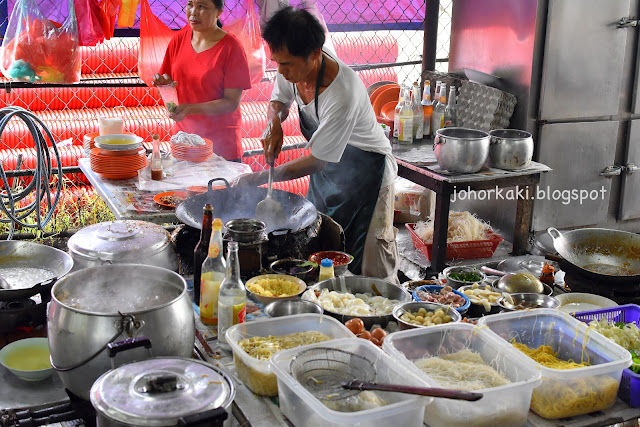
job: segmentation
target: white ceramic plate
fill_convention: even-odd
[[[566,293],[554,297],[559,300],[561,304],[559,310],[569,313],[596,310],[618,306],[617,303],[605,297],[593,294],[585,293]]]

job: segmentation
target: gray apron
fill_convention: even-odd
[[[369,152],[347,144],[340,161],[336,163],[329,162],[324,170],[310,175],[310,183],[307,197],[315,206],[317,210],[329,216],[342,226],[345,234],[346,252],[352,255],[354,259],[350,266],[350,271],[357,275],[361,274],[362,260],[366,238],[379,193],[385,168],[385,156],[379,153]],[[309,141],[317,129],[298,105],[300,126],[303,136]],[[316,110],[316,115],[319,122],[318,105],[318,97],[325,66],[324,53],[317,81],[314,101]],[[296,92],[294,83],[294,98]]]

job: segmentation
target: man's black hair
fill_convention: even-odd
[[[325,40],[325,33],[323,28],[319,21],[310,13],[304,9],[296,9],[288,5],[276,12],[266,23],[263,30],[263,37],[272,52],[281,50],[286,47],[291,55],[302,57],[306,59],[315,51],[323,47]]]

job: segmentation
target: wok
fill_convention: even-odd
[[[176,215],[179,220],[188,225],[197,229],[201,229],[202,225],[203,208],[206,203],[210,203],[214,209],[214,217],[221,218],[223,224],[232,219],[245,218],[255,218],[256,205],[266,197],[267,189],[258,187],[240,188],[231,188],[228,182],[222,178],[214,178],[208,182],[207,192],[189,197],[176,208]],[[305,229],[314,223],[318,216],[316,208],[310,201],[299,195],[285,191],[273,189],[272,197],[282,204],[284,212],[279,224],[266,224],[266,233],[281,229],[288,230],[295,232]],[[219,180],[224,181],[227,188],[213,190],[212,183]]]
[[[13,301],[28,298],[38,293],[49,293],[54,281],[66,275],[73,268],[73,259],[65,252],[49,246],[33,242],[13,240],[9,241],[0,241],[0,274],[4,271],[11,271],[22,276],[20,282],[12,283],[11,289],[0,289],[0,300]],[[48,277],[39,277],[35,269],[44,270],[49,273]]]
[[[556,229],[551,227],[546,230],[552,238],[554,247],[560,256],[579,272],[596,279],[628,283],[638,283],[640,279],[640,235],[628,232],[598,228],[585,228],[561,233]]]

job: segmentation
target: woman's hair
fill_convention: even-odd
[[[212,2],[218,10],[224,11],[224,4],[225,4],[224,0],[211,0]],[[217,21],[217,23],[218,27],[222,28],[222,23],[219,18]]]
[[[306,10],[302,9],[296,9],[288,5],[276,12],[266,23],[263,30],[263,37],[269,46],[271,51],[279,51],[286,47],[288,51],[291,55],[307,58],[315,51],[323,47],[325,40],[325,34],[324,29],[318,20],[310,13]]]

